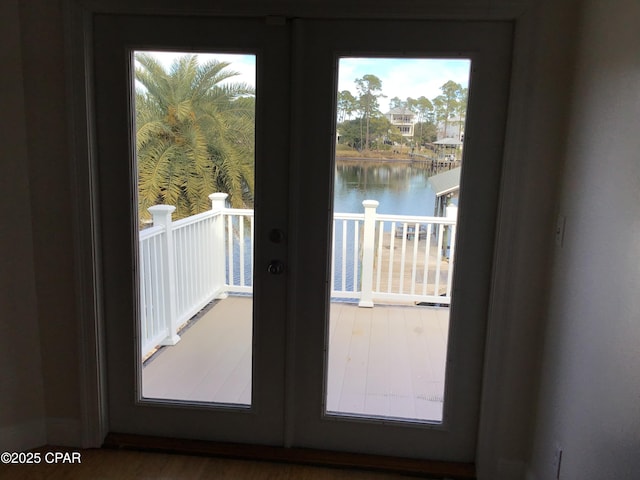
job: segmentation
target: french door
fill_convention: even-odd
[[[472,461],[475,454],[484,341],[507,96],[511,26],[501,22],[348,21],[97,15],[94,26],[97,156],[103,255],[109,416],[110,431],[172,437],[329,449],[442,460]],[[377,413],[369,415],[330,406],[331,361],[332,248],[335,243],[333,199],[336,140],[336,118],[339,64],[345,58],[389,59],[465,59],[470,67],[455,251],[456,261],[448,292],[451,301],[442,370],[444,383],[439,414],[434,417]],[[209,77],[195,66],[209,57],[231,59],[229,69],[253,62],[253,84],[226,99],[195,112],[196,94],[191,93],[158,115],[154,95],[175,99],[181,89],[171,82],[191,75],[191,86]],[[215,122],[216,144],[203,150],[205,161],[198,175],[214,177],[216,182],[192,189],[215,188],[209,205],[189,206],[189,188],[200,183],[188,175],[149,193],[154,183],[148,176],[162,169],[177,171],[180,160],[194,161],[199,143],[194,139]],[[239,158],[236,151],[251,159],[247,176],[223,170]],[[419,246],[422,231],[416,222],[416,238],[409,237],[405,226],[398,244]],[[161,51],[168,63],[144,57]],[[230,128],[229,143],[225,143],[219,131]],[[256,123],[249,129],[241,110]],[[146,156],[164,151],[148,164]],[[249,137],[232,134],[244,128]],[[154,203],[168,203],[171,207],[153,207]],[[380,225],[379,238],[389,235]],[[232,89],[222,81],[222,92]]]
[[[287,231],[288,81],[287,29],[257,20],[98,16],[95,20],[95,67],[97,126],[105,288],[110,431],[278,445],[283,442],[283,413],[286,295],[287,275],[269,274],[269,263],[287,264],[286,238],[272,236]],[[225,94],[224,74],[232,68],[208,64],[222,57],[242,65],[253,64],[249,80],[231,97]],[[204,322],[193,322],[207,308],[219,313],[221,306],[227,308],[211,329],[200,330]],[[192,174],[176,171],[181,163],[198,164],[200,177],[209,177],[209,184],[198,184]],[[254,213],[224,214],[226,206],[244,206],[252,200]],[[241,296],[232,309],[224,298],[233,285]],[[169,204],[169,211],[152,213],[154,203]],[[199,194],[201,205],[188,204],[193,189]],[[169,58],[164,65],[154,54],[160,50]],[[185,356],[179,361],[165,354],[182,351]],[[253,199],[244,195],[255,181]],[[202,341],[198,346],[188,344],[189,336]],[[224,366],[230,357],[237,358],[232,365]],[[235,201],[231,189],[236,182]]]
[[[300,59],[292,82],[296,93],[293,104],[296,119],[292,135],[295,176],[315,179],[291,193],[297,199],[293,225],[311,218],[320,219],[315,229],[300,229],[292,262],[297,264],[289,291],[294,303],[296,333],[293,357],[297,360],[293,387],[296,409],[293,421],[296,444],[310,447],[350,450],[356,446],[361,451],[410,457],[468,461],[474,459],[490,276],[508,83],[511,30],[509,24],[390,21],[371,22],[330,21],[304,21],[295,25],[296,59]],[[331,287],[329,263],[332,233],[334,165],[329,159],[335,158],[337,82],[341,60],[360,57],[379,64],[387,59],[466,59],[470,62],[469,97],[464,133],[464,149],[461,171],[452,301],[450,306],[443,416],[435,421],[413,421],[397,416],[349,414],[350,407],[343,414],[327,411],[327,393],[330,388],[327,373],[331,348],[327,308]],[[396,251],[410,250],[406,226],[399,220],[390,235],[396,242]],[[421,241],[419,232],[411,242],[416,249],[425,247],[426,239]],[[405,352],[398,349],[389,353],[389,363]],[[384,332],[387,347],[395,324]],[[420,71],[399,71],[398,75],[420,75]],[[384,259],[386,247],[381,240],[380,258]],[[401,376],[404,372],[396,369],[389,378]],[[369,347],[371,353],[374,335],[372,326]],[[387,388],[385,394],[393,397],[394,389]],[[307,125],[315,126],[310,135]],[[375,231],[383,239],[385,232]]]

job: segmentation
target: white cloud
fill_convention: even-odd
[[[380,101],[381,109],[386,112],[390,99],[397,96],[403,100],[409,97],[416,98],[423,96],[432,99],[441,93],[440,87],[449,80],[459,83],[464,87],[468,87],[470,61],[466,59],[427,59],[371,58],[341,58],[339,67],[338,91],[349,90],[352,94],[357,95],[355,80],[367,74],[374,74],[382,80],[382,92],[386,97]],[[204,62],[214,59],[231,63],[228,69],[240,73],[228,81],[246,83],[252,86],[256,85],[256,59],[254,55],[238,54],[214,54],[194,52],[198,54],[200,62]],[[156,51],[150,52],[168,69],[173,62],[179,56],[190,52]]]
[[[256,82],[256,74],[255,55],[239,54],[225,54],[219,53],[214,54],[197,52],[154,51],[149,51],[149,53],[159,60],[166,69],[169,69],[174,60],[182,55],[191,54],[197,54],[200,64],[213,60],[216,60],[230,63],[226,70],[234,71],[239,74],[227,80],[230,82],[239,83],[245,83],[251,86],[255,86]]]
[[[468,87],[470,61],[466,59],[406,59],[374,58],[344,58],[340,60],[338,90],[348,90],[357,95],[355,80],[367,74],[375,75],[382,80],[382,92],[386,97],[380,101],[381,109],[386,111],[390,98],[397,97],[403,100],[408,97],[417,98],[423,95],[431,100],[441,93],[440,87],[449,80],[459,83],[464,87]]]

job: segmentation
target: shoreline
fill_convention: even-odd
[[[396,158],[387,158],[379,157],[381,158],[373,157],[344,157],[336,156],[335,159],[336,161],[345,162],[383,162],[406,163],[412,163],[414,162],[427,163],[432,161],[428,159],[423,160]]]

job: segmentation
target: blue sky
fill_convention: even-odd
[[[246,83],[255,87],[255,72],[256,68],[254,55],[235,54],[209,54],[197,53],[200,64],[215,59],[221,61],[225,61],[231,64],[227,69],[237,72],[239,75],[232,78],[228,81]],[[151,54],[155,57],[168,69],[176,57],[187,54],[178,52],[161,52],[155,51],[153,52],[146,52]]]
[[[373,74],[382,80],[382,92],[386,97],[379,100],[381,110],[386,111],[390,99],[396,96],[403,100],[409,97],[416,98],[424,96],[431,100],[441,93],[440,87],[449,80],[453,80],[464,87],[468,87],[470,63],[469,59],[402,59],[380,58],[341,58],[339,65],[339,72],[338,91],[349,90],[355,97],[357,93],[354,79],[361,78],[367,74]]]
[[[381,110],[386,111],[390,99],[396,96],[404,100],[408,97],[416,98],[423,96],[432,99],[441,93],[439,87],[449,80],[459,83],[464,87],[468,87],[470,61],[466,59],[414,59],[373,58],[341,58],[339,64],[339,70],[338,91],[348,90],[356,96],[355,78],[361,78],[367,74],[375,75],[382,80],[382,93],[387,97],[379,99]],[[217,59],[231,63],[230,69],[236,71],[239,75],[229,80],[255,85],[255,56],[251,55],[221,54],[198,54],[201,62]],[[179,53],[173,52],[149,52],[155,56],[168,68]]]

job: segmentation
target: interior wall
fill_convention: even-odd
[[[609,478],[619,480],[637,478],[640,471],[640,269],[640,98],[640,4],[635,0],[606,1],[590,0],[585,2],[571,112],[571,128],[568,136],[566,166],[563,176],[558,212],[566,218],[563,245],[555,247],[541,383],[529,479],[555,479],[554,450],[561,448],[560,479]]]
[[[7,0],[0,3],[0,61],[3,71],[0,77],[0,103],[3,111],[0,117],[0,163],[2,167],[0,178],[0,194],[2,209],[2,220],[0,224],[0,321],[0,451],[15,450],[43,444],[45,439],[42,369],[37,314],[36,288],[34,266],[33,233],[31,222],[31,204],[28,168],[26,122],[24,110],[23,61],[20,39],[19,0]]]
[[[503,174],[492,304],[489,316],[477,465],[479,479],[519,480],[524,477],[530,450],[530,440],[534,425],[531,414],[537,397],[537,381],[548,291],[549,258],[553,243],[554,216],[559,179],[562,169],[568,119],[568,107],[574,73],[575,39],[579,2],[574,0],[539,0],[517,24],[512,77],[512,88]]]
[[[63,10],[62,1],[32,0],[28,2],[19,2],[24,82],[24,108],[27,131],[28,157],[34,259],[34,263],[44,387],[44,400],[48,444],[73,445],[79,442],[81,412],[79,390],[78,323],[74,277],[73,207],[71,193],[71,178],[68,121],[65,81],[65,55]]]

